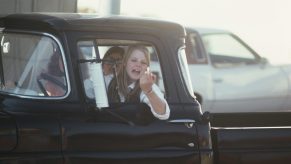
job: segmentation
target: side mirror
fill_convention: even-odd
[[[260,57],[260,62],[264,64],[265,64],[269,63],[268,59],[264,57],[262,57],[261,59]]]
[[[260,65],[261,63],[261,68],[265,68],[265,67],[269,62],[267,58],[261,57],[259,61]]]

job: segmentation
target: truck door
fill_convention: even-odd
[[[16,126],[15,120],[10,116],[4,113],[0,112],[0,148],[0,152],[3,153],[8,153],[12,151],[15,147],[17,143],[17,139]],[[2,158],[0,156],[0,162]]]
[[[186,126],[184,120],[174,120],[166,121],[153,119],[151,116],[146,116],[146,110],[149,110],[144,105],[130,104],[108,109],[104,109],[104,111],[98,112],[97,111],[82,115],[76,115],[66,116],[62,121],[64,132],[64,143],[63,152],[67,163],[101,163],[105,164],[110,163],[114,164],[121,163],[154,163],[158,164],[167,163],[199,163],[199,151],[197,142],[195,126]],[[173,106],[170,108],[175,110]]]
[[[22,112],[16,112],[11,109],[6,108],[3,110],[8,110],[12,113],[8,114],[0,113],[0,153],[0,162],[9,164],[16,163],[54,163],[59,164],[63,163],[63,157],[61,153],[61,145],[59,123],[56,117],[52,116],[48,116]],[[14,101],[10,101],[11,105],[12,103],[14,107],[22,100],[18,100],[18,103]],[[10,103],[5,102],[6,105]],[[20,109],[21,107],[17,108]]]
[[[65,114],[62,118],[63,139],[64,141],[63,151],[65,159],[68,163],[101,163],[105,164],[110,163],[122,163],[126,164],[133,163],[154,163],[158,164],[167,163],[199,163],[199,153],[196,130],[193,119],[191,119],[194,114],[184,113],[183,119],[175,119],[174,115],[175,111],[183,112],[181,104],[168,103],[173,115],[173,119],[165,120],[160,120],[154,117],[151,112],[148,105],[141,103],[113,103],[108,107],[97,110],[93,108],[89,112]],[[144,42],[132,40],[126,40],[98,39],[95,41],[82,41],[78,42],[80,57],[81,61],[89,60],[97,54],[91,52],[96,52],[102,58],[104,54],[110,47],[117,46],[127,49],[127,46],[131,44],[141,44],[146,46],[150,50],[151,54],[156,55],[156,51],[152,45]],[[94,96],[91,100],[92,93],[86,86],[88,77],[92,72],[85,69],[90,67],[90,63],[83,62],[80,67],[83,77],[85,94],[88,107],[91,105],[94,106]],[[162,92],[167,93],[164,86],[163,75],[158,62],[158,58],[150,56],[152,60],[150,64],[152,71],[157,75],[156,84]],[[96,50],[92,51],[94,43],[97,43]],[[107,97],[106,92],[104,95],[97,95]],[[103,78],[98,79],[103,80]]]
[[[57,117],[53,115],[31,114],[17,114],[13,117],[15,117],[17,124],[18,129],[17,131],[18,143],[14,153],[14,157],[20,158],[14,161],[29,163],[54,163],[59,164],[64,163],[63,158],[61,151],[61,147],[60,126],[59,121]]]
[[[1,94],[0,131],[0,163],[63,163],[63,158],[61,151],[60,128],[58,118],[53,115],[52,109],[57,109],[55,105],[51,106],[47,102],[56,100],[56,98],[46,98],[37,84],[37,75],[45,68],[54,49],[53,45],[57,45],[53,38],[47,34],[26,31],[26,32],[15,30],[0,28],[1,47],[0,52],[0,67],[1,85],[0,90]]]

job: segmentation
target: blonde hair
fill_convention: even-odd
[[[133,51],[138,50],[144,53],[146,60],[148,66],[150,62],[150,54],[148,49],[144,46],[139,45],[135,45],[129,47],[125,54],[122,62],[122,66],[117,77],[112,80],[110,84],[108,92],[109,100],[111,99],[110,96],[114,96],[114,97],[119,94],[117,93],[119,92],[124,95],[126,99],[134,99],[138,98],[139,100],[139,95],[141,91],[139,84],[139,80],[136,84],[135,87],[132,92],[129,93],[128,87],[130,84],[129,76],[128,75],[126,71],[126,67],[127,63],[133,52]],[[111,85],[112,82],[112,87]],[[112,98],[115,99],[117,98]],[[115,101],[117,100],[112,100]]]

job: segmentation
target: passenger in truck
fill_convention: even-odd
[[[168,119],[170,114],[170,110],[167,102],[164,98],[163,94],[159,88],[155,83],[155,76],[149,69],[150,58],[150,54],[147,48],[143,46],[130,46],[127,51],[124,57],[120,70],[116,76],[111,81],[108,88],[108,94],[109,102],[113,103],[124,102],[140,102],[145,103],[149,106],[152,113],[155,117],[159,119],[164,120]]]
[[[44,96],[64,96],[67,90],[67,85],[66,87],[64,68],[63,61],[61,57],[60,53],[58,50],[54,50],[54,52],[50,59],[50,60],[47,67],[47,71],[41,73],[38,78],[38,84],[40,88],[44,94]]]
[[[120,47],[114,46],[107,50],[102,60],[102,66],[106,87],[108,90],[108,86],[112,78],[117,75],[121,67],[120,68],[124,54],[124,49]]]

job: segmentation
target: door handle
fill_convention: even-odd
[[[215,78],[214,77],[213,82],[218,83],[224,82],[223,81],[223,79],[221,78]]]

